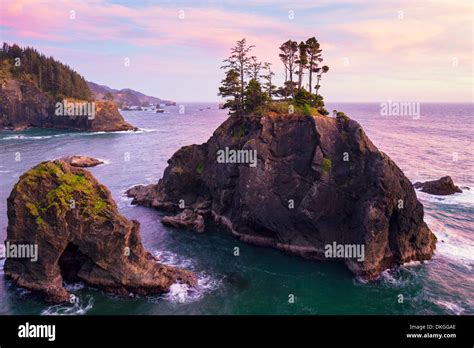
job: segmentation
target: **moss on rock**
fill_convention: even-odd
[[[34,217],[35,216],[38,224],[44,223],[44,215],[53,210],[56,216],[64,216],[70,209],[79,209],[81,214],[86,218],[94,218],[99,214],[107,207],[107,203],[103,198],[107,194],[101,190],[97,190],[89,180],[85,176],[85,172],[80,171],[76,172],[65,171],[64,162],[58,160],[53,162],[43,162],[38,165],[27,172],[22,176],[22,187],[19,187],[19,191],[22,192],[22,198],[27,201],[26,206]],[[55,188],[51,189],[39,201],[33,201],[28,192],[37,188],[40,184],[41,180],[53,180]]]

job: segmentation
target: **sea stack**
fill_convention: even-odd
[[[459,187],[455,185],[451,177],[450,176],[446,176],[437,180],[422,182],[416,182],[414,185],[415,188],[419,189],[423,192],[434,195],[442,195],[440,196],[451,195],[457,193],[462,193],[463,191]]]
[[[50,302],[62,302],[70,299],[70,295],[63,285],[63,281],[72,282],[80,281],[108,292],[123,295],[134,293],[144,295],[166,292],[173,283],[180,282],[193,285],[196,281],[194,274],[185,270],[159,264],[144,248],[141,242],[139,223],[134,220],[130,221],[119,213],[108,189],[97,181],[89,171],[72,166],[61,160],[43,162],[23,174],[13,189],[7,201],[8,207],[8,223],[6,243],[10,245],[33,245],[37,247],[37,260],[15,257],[7,258],[4,267],[5,274],[17,285],[32,290],[38,291]]]
[[[196,218],[212,219],[243,241],[259,245],[272,247],[310,259],[343,261],[354,274],[370,279],[376,278],[383,270],[414,260],[421,261],[431,259],[437,239],[423,220],[423,206],[417,199],[413,186],[396,164],[370,141],[359,124],[342,114],[336,118],[270,112],[263,115],[231,116],[217,129],[207,143],[182,147],[172,156],[162,178],[156,185],[138,186],[128,191],[128,195],[134,198],[133,203],[177,213],[190,209]],[[256,165],[231,160],[223,162],[217,158],[227,148],[237,151],[256,151],[257,157]],[[348,250],[363,250],[364,255],[328,255],[328,247],[335,243]]]

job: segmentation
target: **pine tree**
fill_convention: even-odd
[[[244,95],[246,83],[245,82],[245,76],[248,72],[249,64],[251,61],[251,57],[249,57],[249,53],[254,46],[252,45],[248,46],[245,37],[241,40],[237,41],[236,46],[231,49],[231,56],[223,61],[227,64],[221,68],[227,69],[234,70],[238,73],[239,77],[239,89],[240,91],[239,96],[240,104],[240,108],[238,108],[237,113],[242,114],[244,101]]]
[[[312,76],[316,71],[314,70],[318,68],[319,61],[320,62],[322,62],[320,45],[316,39],[315,37],[310,37],[306,42],[307,48],[308,62],[309,68],[308,66],[309,72],[309,91],[311,94],[312,90]]]
[[[226,76],[221,82],[221,87],[219,87],[219,95],[225,98],[232,97],[232,99],[227,99],[224,104],[224,108],[229,108],[232,114],[243,114],[243,107],[240,101],[241,101],[240,76],[239,72],[235,69],[231,69],[226,72]]]
[[[307,51],[307,47],[306,43],[302,41],[298,46],[298,57],[296,61],[294,62],[297,64],[298,68],[297,74],[298,76],[298,90],[301,90],[302,86],[304,71],[307,67],[308,61]]]
[[[281,53],[279,54],[280,58],[284,64],[286,69],[286,75],[285,82],[287,82],[289,76],[289,82],[291,97],[294,93],[293,84],[293,74],[295,66],[296,56],[298,49],[298,45],[296,41],[288,40],[280,46]]]

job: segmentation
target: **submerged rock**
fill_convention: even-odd
[[[293,114],[237,117],[229,117],[205,144],[186,146],[177,151],[171,158],[162,178],[157,185],[140,186],[128,191],[135,203],[162,209],[179,211],[179,202],[185,202],[186,208],[196,211],[208,206],[208,215],[242,241],[275,248],[310,259],[325,260],[342,260],[353,273],[369,278],[377,277],[383,270],[409,261],[430,259],[435,248],[436,238],[423,220],[423,209],[409,180],[391,159],[372,144],[358,123],[348,118],[311,117]],[[219,159],[226,148],[250,155],[255,150],[258,158],[254,163],[237,163],[236,157]],[[335,244],[343,246],[345,251],[362,250],[364,255],[351,255],[327,252]]]
[[[6,243],[37,244],[38,258],[36,262],[23,258],[7,258],[4,268],[5,273],[16,285],[32,290],[40,291],[48,301],[57,302],[67,301],[70,295],[63,285],[63,281],[74,282],[80,281],[111,293],[126,295],[133,293],[145,295],[166,292],[172,284],[178,281],[193,285],[196,281],[194,273],[184,270],[159,264],[144,248],[141,242],[139,223],[134,220],[130,221],[119,213],[108,189],[97,181],[89,171],[71,166],[62,160],[43,162],[22,175],[8,198],[8,225]]]
[[[75,156],[68,156],[60,159],[63,161],[74,167],[91,167],[99,165],[104,163],[104,162],[94,158],[85,156],[73,155]]]
[[[446,176],[436,180],[424,182],[416,182],[413,186],[418,189],[419,189],[423,192],[435,195],[450,195],[456,193],[462,193],[463,191],[459,187],[455,185],[451,177],[450,176]]]

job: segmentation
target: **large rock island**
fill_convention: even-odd
[[[195,277],[192,272],[160,264],[145,250],[141,242],[139,223],[134,220],[130,221],[119,213],[108,189],[97,181],[89,171],[72,166],[61,160],[43,162],[26,172],[14,187],[8,199],[8,212],[7,245],[37,245],[37,259],[7,257],[4,267],[5,274],[19,286],[40,292],[48,301],[59,302],[70,300],[70,295],[63,285],[63,281],[74,282],[80,281],[108,292],[123,295],[134,293],[146,295],[164,292],[175,282],[195,284]]]
[[[375,278],[385,269],[414,260],[424,261],[431,258],[435,248],[436,238],[423,220],[424,212],[411,183],[393,161],[370,141],[359,124],[344,115],[336,118],[291,114],[278,114],[273,112],[262,116],[231,116],[217,129],[207,143],[183,147],[172,156],[162,178],[157,184],[135,187],[128,191],[129,196],[134,197],[133,203],[177,213],[187,209],[187,218],[193,216],[189,211],[194,212],[195,219],[213,219],[242,241],[275,248],[310,259],[343,261],[353,273],[368,278]],[[363,246],[364,257],[336,253],[328,257],[327,249],[339,244],[347,252],[353,246]],[[256,151],[256,161],[252,163],[236,163],[241,150],[240,159]],[[228,155],[227,162],[219,158],[224,151]],[[179,215],[174,221],[183,221]],[[184,221],[189,227],[192,222]]]

